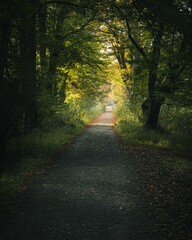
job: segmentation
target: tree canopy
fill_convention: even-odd
[[[190,30],[192,26],[192,2],[187,0],[182,1],[178,0],[155,1],[143,0],[109,0],[99,1],[76,0],[72,1],[58,0],[21,0],[2,0],[0,4],[0,97],[1,103],[0,144],[3,148],[7,138],[20,134],[27,134],[41,126],[48,116],[57,112],[61,108],[67,105],[79,112],[89,108],[98,102],[106,100],[110,87],[129,102],[140,104],[143,114],[142,120],[146,128],[153,129],[158,129],[162,106],[168,103],[186,108],[191,107],[192,103],[191,87],[192,83],[191,77],[192,57],[191,53],[192,47],[192,34]],[[119,82],[122,87],[118,87]]]

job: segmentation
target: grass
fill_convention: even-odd
[[[57,128],[47,133],[39,132],[35,132],[27,136],[21,138],[17,138],[13,139],[8,142],[7,151],[7,158],[12,160],[6,162],[1,171],[0,184],[0,193],[1,197],[5,197],[16,193],[23,190],[26,186],[27,182],[43,172],[47,167],[47,166],[51,164],[51,160],[56,153],[63,149],[66,144],[70,143],[73,138],[78,135],[82,131],[83,127],[71,127],[67,126],[69,127]]]
[[[151,131],[144,129],[140,124],[126,121],[119,121],[116,125],[116,130],[121,137],[127,142],[142,144],[149,147],[150,152],[153,148],[157,150],[154,154],[154,161],[156,154],[161,155],[163,151],[160,150],[164,149],[169,150],[168,153],[162,155],[162,159],[161,164],[163,169],[169,174],[171,173],[172,177],[177,181],[191,181],[191,177],[192,163],[191,159],[192,151],[191,147],[192,145],[192,138],[190,137],[173,134],[163,133],[155,131]]]
[[[123,121],[119,121],[116,125],[116,129],[119,134],[127,141],[136,142],[162,148],[164,148],[176,151],[180,151],[190,153],[191,151],[192,142],[192,138],[189,136],[185,136],[174,134],[157,131],[151,130],[147,130],[142,127],[141,124],[136,123],[127,121],[125,120],[121,120]]]
[[[39,156],[40,155],[50,155],[52,154],[65,144],[68,143],[71,138],[72,137],[77,134],[82,130],[82,127],[68,126],[64,126],[66,127],[61,127],[55,128],[48,132],[35,132],[27,136],[25,136],[19,139],[18,138],[14,139],[13,139],[9,142],[8,149],[9,152],[19,152],[23,155]]]
[[[116,109],[114,110],[114,114],[116,122],[116,130],[122,137],[128,141],[135,142],[152,146],[169,149],[175,151],[180,151],[186,153],[192,153],[191,147],[192,145],[192,138],[190,133],[189,135],[190,129],[190,123],[188,115],[186,117],[185,111],[181,108],[175,109],[173,114],[171,111],[169,118],[173,121],[168,125],[164,124],[162,125],[162,117],[167,118],[163,112],[161,118],[160,124],[166,129],[160,131],[148,130],[143,127],[142,119],[142,115],[140,103],[138,105],[134,105],[126,101],[125,103],[117,105]],[[180,124],[178,125],[178,120]]]
[[[6,161],[1,160],[0,181],[0,198],[6,198],[25,189],[28,183],[48,169],[48,167],[53,165],[54,155],[62,150],[65,146],[71,142],[74,137],[80,134],[84,130],[84,125],[91,121],[100,114],[103,110],[103,106],[101,104],[93,108],[84,114],[82,118],[69,118],[70,121],[66,121],[63,126],[54,125],[34,132],[28,135],[14,138],[9,140],[7,144],[6,154],[4,157]]]

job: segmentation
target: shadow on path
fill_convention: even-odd
[[[102,240],[106,239],[111,240],[149,240],[162,239],[154,229],[154,220],[151,214],[151,210],[143,207],[137,196],[137,186],[134,178],[134,174],[129,167],[129,159],[125,159],[124,154],[120,148],[115,134],[112,127],[113,123],[112,115],[111,111],[107,111],[94,121],[90,125],[85,131],[84,135],[79,138],[68,150],[61,158],[57,166],[35,186],[24,194],[13,215],[1,225],[1,240],[60,240]]]

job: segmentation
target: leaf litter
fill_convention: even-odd
[[[159,239],[184,240],[192,240],[192,164],[188,156],[182,156],[178,153],[174,153],[167,150],[157,148],[140,144],[127,142],[121,139],[120,142],[124,153],[128,163],[134,174],[135,181],[137,185],[137,194],[141,204],[145,204],[147,208],[152,210],[154,217],[158,220],[152,231],[158,231],[163,233],[162,238]]]

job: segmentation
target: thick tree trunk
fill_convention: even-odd
[[[158,94],[157,84],[158,80],[157,73],[159,62],[160,52],[160,48],[161,40],[163,35],[163,31],[164,27],[160,26],[159,30],[155,34],[152,46],[152,52],[151,59],[149,62],[149,69],[148,88],[148,103],[146,106],[145,102],[142,106],[145,111],[146,118],[145,127],[149,128],[150,129],[157,129],[160,110],[161,108],[162,102],[161,98],[159,101],[157,94]]]
[[[0,80],[2,85],[3,79],[4,81],[5,72],[7,64],[8,50],[9,39],[10,31],[10,24],[6,23],[1,23],[0,34],[0,55],[1,53],[0,61]]]
[[[27,133],[33,130],[35,127],[37,123],[37,94],[36,71],[36,20],[36,16],[34,13],[29,16],[24,17],[21,19],[20,36],[20,71],[22,87],[22,98],[24,109],[24,131]]]
[[[158,127],[158,121],[161,107],[162,103],[161,102],[156,100],[152,100],[150,103],[150,107],[147,119],[145,123],[145,127],[149,129],[154,129],[155,131]]]
[[[0,112],[1,116],[0,123],[0,153],[4,150],[7,132],[8,130],[8,121],[9,123],[8,115],[8,111],[9,109],[7,96],[8,86],[8,82],[5,76],[6,74],[7,65],[8,53],[8,49],[10,33],[10,24],[8,23],[3,22],[1,23],[0,34],[0,82]]]
[[[144,102],[142,105],[142,109],[145,122],[145,127],[149,129],[157,129],[160,110],[162,104],[161,100],[158,100],[157,97],[157,92],[155,88],[155,87],[157,80],[157,76],[154,70],[154,68],[151,68],[153,69],[149,72],[148,91],[148,97]]]
[[[149,114],[149,107],[150,107],[149,103],[149,99],[147,98],[143,103],[141,106],[143,114],[144,121],[146,122],[147,118]]]

